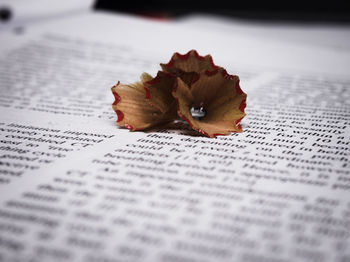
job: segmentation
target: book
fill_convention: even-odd
[[[281,43],[268,38],[257,40],[249,34],[232,34],[175,22],[157,22],[124,15],[98,12],[79,15],[63,20],[30,28],[22,36],[4,36],[0,68],[0,131],[0,261],[348,261],[350,257],[350,182],[349,177],[350,131],[349,53],[316,46]],[[110,89],[116,82],[133,83],[144,71],[155,76],[160,63],[167,63],[174,51],[184,53],[195,48],[201,55],[212,54],[215,63],[226,68],[229,73],[239,75],[242,89],[248,94],[246,116],[242,122],[243,132],[211,139],[197,134],[181,121],[143,132],[131,132],[116,125],[116,116],[111,107],[114,99]]]

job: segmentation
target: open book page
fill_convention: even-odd
[[[182,26],[149,22],[127,17],[99,14],[79,17],[31,33],[25,41],[0,57],[1,92],[0,241],[0,261],[269,261],[346,261],[350,259],[350,193],[349,172],[350,136],[350,99],[347,55],[338,56],[321,49],[278,45],[270,42],[254,43],[248,38],[216,34],[214,40],[202,31],[198,32]],[[180,121],[145,132],[130,132],[115,126],[116,117],[110,106],[113,101],[109,88],[118,81],[133,82],[145,71],[154,75],[160,62],[167,62],[173,51],[186,51],[195,47],[202,54],[212,53],[216,64],[227,67],[228,72],[240,75],[242,88],[248,95],[247,116],[242,123],[244,132],[210,139],[197,134]],[[117,24],[116,35],[110,36]],[[181,36],[188,40],[180,42]]]
[[[254,37],[264,41],[268,39],[287,44],[300,45],[312,47],[319,47],[327,49],[330,51],[343,53],[350,51],[350,27],[346,24],[326,24],[318,23],[313,24],[282,23],[277,24],[272,22],[261,20],[252,21],[241,19],[231,19],[218,16],[214,16],[200,14],[196,15],[191,15],[178,21],[179,24],[184,24],[188,27],[195,28],[199,30],[203,29],[226,34],[240,34]]]
[[[7,32],[15,31],[18,33],[22,33],[29,27],[39,25],[46,22],[67,18],[67,17],[90,12],[94,3],[94,0],[74,0],[70,1],[63,5],[61,1],[56,0],[50,1],[49,6],[46,1],[40,0],[25,1],[19,0],[1,0],[1,7],[6,9],[10,12],[11,16],[6,22],[0,22],[0,34],[9,33]]]

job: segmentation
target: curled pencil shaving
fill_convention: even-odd
[[[215,137],[218,135],[226,135],[232,132],[242,132],[242,128],[240,124],[241,119],[245,116],[244,110],[246,105],[246,95],[241,90],[239,86],[239,80],[237,76],[231,76],[227,74],[225,70],[220,69],[212,74],[203,73],[199,78],[190,88],[181,78],[177,78],[172,94],[176,99],[178,106],[177,112],[179,116],[183,118],[193,129],[209,137]]]
[[[153,78],[144,72],[141,77],[141,81],[131,84],[122,84],[119,82],[114,86],[112,88],[112,92],[115,98],[115,100],[112,106],[118,117],[117,124],[127,128],[131,131],[143,130],[153,126],[172,121],[177,118],[176,111],[171,103],[167,103],[170,97],[173,100],[168,82],[170,81],[165,77],[159,77]],[[153,90],[155,86],[156,91]]]

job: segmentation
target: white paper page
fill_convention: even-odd
[[[349,257],[349,142],[349,79],[346,74],[349,63],[346,56],[337,56],[321,50],[278,45],[268,42],[252,44],[251,39],[216,35],[209,44],[208,35],[171,24],[159,24],[126,17],[99,14],[79,17],[29,35],[29,42],[3,57],[1,71],[2,91],[1,140],[23,144],[11,144],[12,152],[5,151],[2,155],[33,157],[38,150],[27,147],[27,138],[3,137],[14,134],[35,139],[53,138],[57,142],[66,142],[57,147],[80,152],[65,152],[65,157],[42,157],[55,162],[44,164],[34,170],[27,169],[22,175],[1,186],[0,231],[0,259],[4,261],[58,261],[62,260],[77,261],[346,261]],[[177,45],[181,51],[195,48],[204,52],[212,52],[215,62],[240,75],[243,90],[248,93],[247,117],[243,121],[244,133],[210,139],[199,136],[180,121],[163,129],[131,133],[114,125],[116,118],[110,106],[113,100],[109,88],[118,80],[125,82],[134,82],[142,71],[155,74],[159,62],[166,62]],[[47,141],[36,140],[41,151],[56,152]],[[94,139],[88,146],[71,146],[74,139]],[[37,164],[13,158],[2,159],[2,163]],[[117,37],[110,34],[116,25],[120,26]],[[178,41],[180,36],[189,36],[190,42]],[[147,39],[147,44],[140,46],[138,39]],[[164,38],[165,31],[173,33]],[[20,155],[19,150],[29,150]]]
[[[193,28],[209,30],[223,34],[247,35],[263,41],[267,39],[288,44],[324,48],[330,51],[343,53],[350,51],[350,27],[345,24],[335,24],[311,23],[307,24],[299,23],[278,22],[278,23],[257,20],[253,21],[241,19],[231,19],[218,16],[214,16],[199,14],[197,15],[191,15],[178,21],[179,23]]]
[[[11,13],[11,17],[8,21],[0,23],[0,34],[9,33],[12,29],[20,33],[30,27],[38,25],[59,19],[62,19],[79,14],[91,12],[94,1],[92,0],[72,0],[63,4],[62,5],[62,1],[54,0],[49,2],[41,0],[33,0],[29,1],[21,0],[1,0],[0,4],[2,8],[7,8]]]

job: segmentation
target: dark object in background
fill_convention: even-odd
[[[124,12],[147,16],[162,18],[174,17],[196,13],[202,13],[220,15],[231,17],[264,20],[294,21],[309,22],[327,22],[346,23],[350,22],[350,1],[342,0],[323,1],[311,0],[291,0],[283,1],[271,0],[257,1],[251,0],[229,1],[217,1],[219,0],[206,1],[166,0],[137,1],[133,0],[119,1],[97,0],[95,5],[95,9]]]
[[[0,21],[2,22],[6,22],[10,20],[12,16],[12,13],[10,8],[6,7],[0,7]]]

